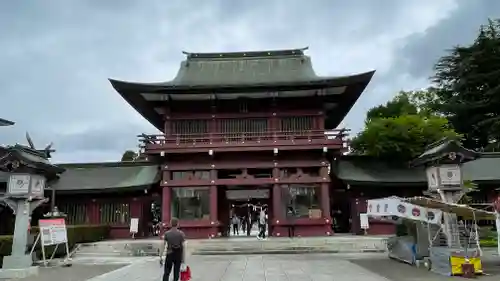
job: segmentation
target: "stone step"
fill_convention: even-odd
[[[158,256],[161,245],[161,241],[154,239],[156,240],[142,240],[104,241],[92,243],[80,244],[78,250],[74,253],[73,257],[84,257],[88,258],[93,257],[99,258],[100,257],[137,257]]]
[[[372,252],[386,252],[386,237],[356,236],[351,237],[323,237],[301,238],[276,238],[272,237],[267,240],[259,240],[250,237],[236,238],[224,238],[197,240],[189,240],[187,248],[190,253],[197,255],[261,254],[314,253],[349,253]],[[153,240],[123,240],[105,241],[80,245],[73,257],[91,258],[110,257],[138,257],[157,256],[160,250],[162,243],[159,239]]]
[[[271,238],[267,240],[260,240],[247,238],[245,239],[231,239],[221,240],[215,239],[203,241],[193,250],[193,254],[197,255],[222,254],[263,254],[267,253],[271,254],[284,253],[282,254],[291,253],[349,253],[372,252],[386,252],[386,237],[334,237],[316,238]]]

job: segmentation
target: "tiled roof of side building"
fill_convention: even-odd
[[[159,166],[155,164],[147,162],[115,162],[111,163],[96,163],[74,164],[61,164],[67,171],[61,175],[59,180],[51,186],[58,191],[71,192],[85,192],[120,189],[134,189],[143,188],[159,182],[160,178]]]
[[[342,157],[335,162],[332,168],[333,173],[340,179],[348,183],[357,184],[375,185],[382,184],[388,185],[391,184],[406,184],[425,185],[427,181],[424,168],[420,167],[416,168],[410,168],[402,164],[397,165],[384,163],[374,157],[349,155]],[[466,180],[471,180],[477,183],[500,183],[500,153],[482,153],[481,157],[475,161],[468,162],[463,165],[463,178]]]
[[[373,157],[365,156],[350,155],[348,156],[343,156],[333,163],[332,172],[341,180],[351,184],[365,184],[369,185],[384,184],[399,184],[403,183],[408,184],[426,184],[426,178],[424,169],[418,168],[412,168],[402,165],[385,163]]]

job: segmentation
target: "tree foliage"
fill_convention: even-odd
[[[368,121],[373,120],[379,118],[392,118],[404,115],[413,114],[417,114],[418,110],[416,106],[410,101],[412,94],[411,92],[407,92],[401,91],[395,98],[389,101],[384,105],[380,105],[372,108],[367,112],[366,119]]]
[[[482,149],[492,147],[499,147],[498,143],[500,139],[500,20],[489,20],[488,24],[481,26],[477,37],[473,43],[467,46],[455,46],[447,55],[442,57],[435,66],[435,74],[433,78],[436,87],[435,92],[436,97],[434,105],[434,109],[448,119],[456,131],[464,135],[464,146],[473,149]]]
[[[407,161],[416,157],[425,151],[426,146],[445,137],[459,137],[451,127],[446,119],[440,116],[433,114],[430,106],[425,102],[434,94],[430,91],[417,91],[413,92],[401,92],[395,98],[384,105],[375,107],[368,111],[364,130],[357,135],[351,142],[351,148],[354,153],[374,156],[383,159],[394,161]]]
[[[132,150],[128,150],[124,152],[121,159],[122,162],[128,162],[135,161],[138,156],[137,153]]]

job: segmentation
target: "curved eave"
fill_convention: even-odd
[[[14,122],[4,119],[0,118],[0,126],[10,126],[15,124]]]
[[[370,71],[363,73],[349,76],[331,77],[318,77],[314,79],[297,81],[279,81],[271,83],[264,83],[258,84],[254,83],[248,84],[219,84],[197,85],[176,84],[172,81],[160,83],[143,83],[122,81],[113,79],[109,79],[114,88],[119,92],[150,93],[180,93],[185,92],[194,93],[213,92],[215,89],[219,92],[229,93],[233,91],[242,92],[243,89],[248,92],[252,92],[266,89],[281,90],[308,89],[348,86],[354,84],[368,84],[376,71]]]
[[[332,110],[333,113],[327,112],[328,117],[326,127],[328,129],[337,127],[355,103],[373,77],[375,70],[363,73],[349,76],[335,77],[319,77],[313,80],[280,82],[260,84],[209,85],[177,85],[172,82],[158,83],[141,83],[122,81],[113,79],[109,79],[114,89],[138,112],[159,130],[163,131],[163,117],[155,111],[146,99],[142,97],[141,93],[162,94],[178,94],[187,93],[191,94],[212,93],[215,91],[218,93],[234,93],[268,91],[283,91],[306,90],[340,87],[346,87],[345,92],[341,94],[339,106]]]
[[[149,122],[159,130],[164,132],[163,124],[163,120],[162,116],[157,113],[140,94],[140,92],[129,90],[123,87],[122,88],[123,84],[128,84],[128,82],[124,82],[116,80],[109,79],[114,89],[121,95],[123,99]]]

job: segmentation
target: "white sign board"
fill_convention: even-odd
[[[41,236],[42,246],[46,246],[60,244],[67,243],[67,231],[64,218],[56,218],[52,219],[43,219],[39,220],[39,224],[40,232]]]
[[[368,214],[364,213],[361,213],[360,216],[360,225],[361,229],[365,229],[363,230],[369,229],[369,225]]]
[[[439,172],[440,184],[445,186],[449,185],[456,186],[461,186],[462,181],[461,180],[461,171],[459,166],[457,165],[444,165],[439,167]]]
[[[395,216],[397,217],[427,222],[433,224],[441,224],[442,211],[434,209],[427,208],[405,202],[401,198],[395,197],[389,197],[387,198],[368,200],[367,213],[370,216],[378,217]]]
[[[40,175],[31,175],[30,192],[31,195],[38,196],[42,196],[44,195],[45,183],[45,177]]]
[[[131,218],[130,227],[130,233],[134,233],[134,234],[138,233],[139,222],[139,218]]]
[[[17,195],[29,195],[37,197],[43,197],[44,193],[45,185],[45,177],[40,175],[20,174],[11,174],[9,178],[8,187],[8,194],[16,196]]]
[[[28,174],[11,174],[9,179],[8,188],[8,194],[15,195],[25,195],[29,194],[30,184],[30,175]]]

